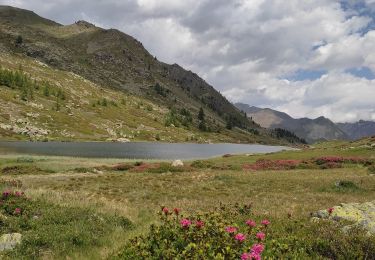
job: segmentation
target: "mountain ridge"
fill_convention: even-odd
[[[55,91],[54,95],[44,96],[40,89],[34,89],[36,98],[45,106],[49,106],[53,103],[56,108],[61,108],[60,112],[70,114],[66,103],[71,99],[60,100],[56,93],[66,87],[69,94],[75,93],[74,86],[67,86],[60,75],[68,72],[82,78],[77,84],[82,85],[79,91],[112,91],[100,100],[93,100],[94,96],[98,99],[97,94],[86,100],[86,103],[74,104],[81,107],[83,111],[76,111],[77,114],[97,114],[112,124],[118,124],[112,120],[124,122],[124,118],[116,111],[122,109],[120,97],[134,96],[138,105],[134,107],[145,111],[147,107],[159,107],[162,112],[154,119],[158,121],[157,127],[163,134],[172,135],[169,126],[184,128],[186,133],[190,131],[205,136],[206,142],[210,135],[220,135],[223,141],[269,143],[287,142],[278,138],[270,131],[261,127],[246,116],[196,73],[186,70],[177,64],[170,65],[160,61],[149,53],[137,39],[116,29],[103,29],[85,21],[78,21],[69,25],[63,25],[44,18],[31,11],[0,5],[0,45],[2,65],[14,71],[23,66],[25,72],[31,76],[31,81],[40,78],[41,82],[53,81]],[[7,99],[9,95],[19,98],[25,98],[24,94],[8,88]],[[133,124],[128,122],[126,132],[133,131],[143,127],[128,126]],[[12,101],[21,111],[25,108],[23,103]],[[115,116],[100,113],[111,109]],[[155,136],[147,134],[147,140],[160,139]],[[53,112],[45,116],[59,117],[59,113]],[[113,134],[112,128],[110,137],[124,137],[120,134]],[[185,138],[174,136],[170,140],[180,140]],[[19,127],[5,124],[6,129]],[[73,130],[76,136],[87,136]],[[146,125],[137,118],[138,125]],[[198,116],[202,109],[205,117]],[[162,120],[166,121],[165,126],[160,125]],[[114,105],[108,108],[107,101]],[[101,138],[105,137],[101,129],[100,134]],[[70,75],[67,79],[73,81]],[[54,138],[60,138],[57,133]],[[55,70],[55,76],[51,70]],[[51,100],[52,96],[57,100]],[[59,127],[57,123],[53,127]],[[6,62],[9,57],[10,63]],[[6,115],[4,120],[10,116]],[[49,78],[43,74],[48,74]],[[231,138],[222,137],[224,135]]]
[[[198,110],[197,105],[206,106],[216,112],[222,124],[230,117],[235,117],[241,126],[256,126],[244,119],[239,112],[226,98],[221,95],[210,85],[193,73],[186,70],[181,67],[160,62],[148,52],[138,40],[116,29],[104,29],[97,27],[87,26],[87,22],[82,21],[65,26],[40,17],[32,11],[28,20],[34,21],[26,27],[13,24],[9,35],[16,33],[24,38],[24,42],[16,48],[12,47],[13,39],[6,46],[16,52],[28,55],[56,68],[71,71],[88,79],[98,84],[107,85],[139,95],[146,95],[149,90],[146,86],[158,83],[172,91],[174,97],[168,98],[163,98],[163,104],[166,100],[171,106],[175,102],[186,105],[187,100],[195,99],[194,109]],[[82,28],[80,32],[74,31],[74,26]],[[22,12],[20,8],[10,12]]]
[[[334,123],[329,119],[321,116],[314,119],[304,118],[295,119],[286,113],[268,108],[259,108],[251,107],[248,105],[240,103],[236,103],[237,108],[247,113],[247,116],[252,118],[255,122],[259,123],[262,127],[271,128],[282,128],[290,131],[294,133],[299,137],[305,139],[307,142],[312,143],[317,141],[326,140],[343,139],[345,140],[349,138],[347,134],[343,131]]]

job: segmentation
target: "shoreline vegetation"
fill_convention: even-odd
[[[374,200],[375,194],[374,145],[375,137],[348,143],[336,141],[317,144],[312,148],[295,151],[284,151],[270,154],[230,155],[204,160],[195,160],[174,164],[166,160],[135,160],[17,155],[0,155],[0,186],[3,193],[0,205],[1,234],[21,234],[20,242],[13,249],[0,252],[0,256],[5,259],[22,258],[46,258],[98,259],[191,258],[241,259],[278,258],[331,259],[346,256],[353,258],[373,258],[375,244],[374,235],[368,235],[368,226],[354,225],[352,221],[337,217],[339,213],[351,214],[344,208],[337,207],[343,203],[368,203]],[[266,228],[261,220],[270,221]]]

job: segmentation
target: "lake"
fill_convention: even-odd
[[[290,150],[294,148],[279,146],[274,146],[251,144],[231,144],[227,143],[215,144],[172,143],[144,142],[117,143],[109,142],[10,142],[0,142],[0,151],[3,153],[13,153],[35,155],[65,156],[76,157],[103,158],[116,158],[139,159],[181,159],[185,160],[190,159],[202,159],[220,156],[227,154],[263,153],[277,152],[283,150]]]

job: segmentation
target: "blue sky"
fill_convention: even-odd
[[[197,73],[233,102],[241,102],[262,107],[268,107],[286,112],[295,117],[318,117],[322,115],[338,122],[355,121],[360,119],[375,120],[375,0],[287,0],[110,0],[49,0],[0,0],[0,4],[6,4],[32,10],[41,15],[64,24],[69,24],[83,19],[105,28],[116,28],[137,38],[154,55],[160,60],[170,63],[177,63]]]

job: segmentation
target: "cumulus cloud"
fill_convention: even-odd
[[[82,18],[107,28],[117,28],[138,38],[151,53],[166,62],[179,64],[198,73],[233,102],[239,101],[254,105],[279,109],[297,117],[315,117],[323,115],[337,121],[354,121],[360,119],[375,119],[375,104],[372,100],[375,96],[375,81],[350,74],[349,69],[363,68],[375,74],[375,0],[288,0],[232,0],[84,0],[80,1],[66,0],[0,0],[0,4],[6,4],[33,10],[39,14],[65,24],[69,24]],[[307,77],[310,71],[322,71],[321,75],[311,78]],[[289,75],[296,75],[294,80]]]

